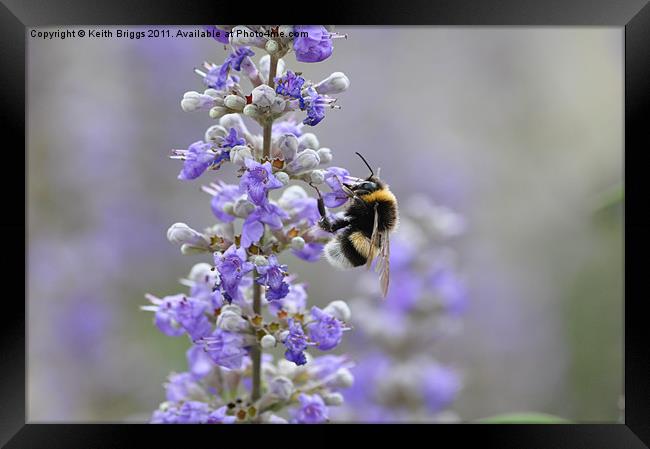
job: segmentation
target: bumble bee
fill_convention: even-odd
[[[341,183],[341,188],[349,196],[349,202],[343,217],[330,221],[327,215],[323,200],[318,189],[318,207],[321,217],[318,226],[326,231],[333,233],[342,229],[336,236],[327,243],[324,249],[325,256],[332,265],[338,268],[345,269],[365,265],[370,268],[373,260],[378,257],[376,269],[379,273],[380,285],[384,298],[388,290],[390,265],[389,260],[390,252],[389,235],[396,227],[398,223],[398,206],[397,201],[387,184],[374,175],[373,170],[363,156],[357,152],[370,171],[370,176],[352,184]]]

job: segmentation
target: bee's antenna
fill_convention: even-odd
[[[368,168],[370,170],[371,174],[369,178],[374,176],[374,173],[371,167],[366,160],[359,152],[355,152],[363,161]]]

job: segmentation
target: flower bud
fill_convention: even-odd
[[[296,158],[288,164],[286,168],[289,173],[295,174],[299,174],[307,171],[312,170],[318,166],[320,162],[320,159],[316,151],[311,149],[306,149],[301,152],[297,154]]]
[[[340,388],[349,388],[353,385],[354,381],[354,377],[350,371],[346,368],[341,368],[337,373],[334,380],[335,385]]]
[[[323,183],[325,178],[325,174],[324,170],[313,170],[310,174],[310,179],[311,183],[316,184],[321,184]],[[321,162],[322,164],[322,159]]]
[[[283,185],[285,185],[289,182],[290,178],[288,174],[284,172],[281,171],[274,173],[274,175]]]
[[[307,148],[311,149],[316,150],[320,148],[318,138],[312,133],[306,133],[299,137],[299,149],[301,150]]]
[[[220,99],[223,100],[223,96],[222,92],[212,88],[207,88],[209,89],[204,90],[204,95],[207,95],[213,97],[216,101],[216,99]]]
[[[279,398],[286,401],[290,399],[294,391],[294,385],[292,381],[288,378],[283,376],[279,376],[272,379],[269,384],[269,388],[270,392]]]
[[[246,136],[250,134],[248,129],[245,124],[240,115],[235,113],[231,113],[224,116],[219,120],[219,124],[227,130],[230,128],[234,128],[240,136]]]
[[[288,378],[292,378],[298,370],[297,366],[292,362],[285,359],[280,359],[277,364],[278,370],[278,374],[279,374]],[[287,332],[288,335],[288,331]]]
[[[263,35],[259,35],[249,28],[242,25],[238,25],[232,28],[232,33],[229,37],[230,44],[236,46],[253,46],[259,48],[264,48],[267,40]]]
[[[170,242],[174,244],[188,244],[194,246],[203,247],[207,248],[208,242],[202,234],[186,225],[185,223],[175,223],[167,230],[167,237]]]
[[[268,412],[261,415],[261,421],[262,423],[271,424],[288,424],[288,421],[286,419],[272,413]]]
[[[283,191],[281,196],[278,201],[280,207],[286,209],[290,209],[293,203],[297,200],[308,198],[309,195],[307,193],[301,186],[297,185],[292,185],[287,188]]]
[[[206,142],[214,142],[218,146],[221,142],[222,139],[227,133],[226,129],[220,125],[213,125],[206,130],[204,138]]]
[[[297,153],[298,149],[298,138],[292,134],[288,133],[281,136],[278,141],[278,146],[283,155],[284,160],[287,162],[292,161],[295,157]]]
[[[268,265],[268,260],[265,256],[257,255],[256,255],[251,258],[251,262],[255,264],[257,267],[264,266]]]
[[[344,400],[342,394],[338,393],[330,393],[322,396],[325,403],[325,404],[333,406],[339,406],[343,404]]]
[[[243,112],[243,114],[249,117],[253,118],[257,118],[259,115],[259,111],[256,105],[252,104],[248,104],[244,107]]]
[[[186,112],[191,112],[212,106],[214,105],[214,98],[208,95],[201,94],[194,91],[190,91],[185,93],[181,102],[181,108]]]
[[[334,72],[328,77],[320,82],[315,86],[315,90],[320,94],[335,94],[340,93],[348,89],[350,82],[346,75],[341,72]]]
[[[220,118],[221,117],[230,112],[227,108],[221,106],[217,106],[212,108],[211,108],[209,112],[209,116],[214,119]]]
[[[231,215],[235,215],[234,208],[234,203],[232,202],[225,202],[223,206],[223,211],[227,214]]]
[[[281,332],[279,336],[279,341],[280,341],[284,342],[289,335],[289,331],[287,330],[285,330]]]
[[[282,97],[278,96],[276,96],[271,107],[271,112],[276,113],[274,114],[279,114],[285,111],[286,102]]]
[[[321,164],[327,164],[331,162],[333,158],[331,150],[328,148],[324,147],[319,149],[318,150],[317,152],[320,158]]]
[[[212,265],[205,263],[196,263],[192,268],[189,274],[188,279],[195,282],[200,282],[204,280],[206,276],[210,276],[213,272],[212,271]]]
[[[219,328],[229,332],[237,332],[245,330],[249,327],[249,323],[241,316],[241,310],[238,306],[230,304],[223,307],[217,319],[216,325]]]
[[[246,105],[246,99],[241,97],[237,95],[227,95],[224,100],[224,105],[229,108],[241,112]]]
[[[273,89],[267,85],[261,85],[253,89],[252,94],[252,103],[258,107],[263,109],[270,108],[273,103],[276,96],[274,89]]]
[[[290,244],[292,249],[298,250],[302,250],[305,246],[305,242],[303,238],[299,236],[293,237]]]
[[[202,253],[206,251],[207,247],[201,246],[196,246],[188,244],[182,244],[180,249],[182,254],[185,255],[193,255]]]
[[[240,167],[245,167],[245,159],[253,159],[252,151],[249,146],[243,145],[239,145],[234,147],[230,150],[230,159],[232,163]]]
[[[269,75],[270,63],[270,55],[267,54],[260,58],[259,65],[259,70],[264,80],[268,80]],[[285,70],[285,64],[284,59],[280,58],[277,63],[276,76],[280,77],[284,74]]]
[[[349,321],[351,317],[351,312],[349,307],[346,302],[340,300],[336,300],[329,303],[323,310],[325,312],[329,314],[342,321]]]
[[[274,347],[276,343],[276,339],[271,335],[266,334],[260,341],[260,343],[263,349],[270,349]]]
[[[279,47],[278,43],[274,40],[270,39],[266,41],[265,47],[266,51],[270,54],[276,53],[278,51]]]
[[[235,201],[233,209],[234,215],[241,218],[245,218],[256,208],[253,204],[245,198],[240,198]]]

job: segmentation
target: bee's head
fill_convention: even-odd
[[[377,177],[373,175],[365,179],[353,184],[344,184],[344,186],[348,188],[358,196],[366,195],[386,188],[386,184]]]
[[[360,153],[356,152],[356,153],[364,162],[370,171],[370,175],[365,179],[359,181],[352,184],[343,184],[346,189],[349,189],[349,194],[353,194],[359,196],[361,196],[369,194],[379,190],[386,189],[387,185],[379,179],[379,177],[375,175],[372,169],[366,160]]]

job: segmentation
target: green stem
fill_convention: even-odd
[[[254,345],[251,351],[252,363],[252,402],[257,401],[261,395],[261,347],[258,345]],[[258,274],[255,268],[252,273],[253,277],[253,309],[255,314],[261,315],[261,286],[254,280],[257,278]]]
[[[252,394],[251,396],[252,402],[256,402],[261,396],[261,359],[262,351],[260,345],[256,345],[251,349],[252,365]],[[263,159],[270,159],[270,150],[272,135],[272,127],[273,119],[269,117],[263,127]],[[261,308],[261,286],[255,280],[259,274],[255,268],[252,273],[253,277],[253,310],[256,315],[262,315]],[[270,62],[268,86],[274,88],[274,79],[276,75],[278,59],[276,55],[270,55]]]

